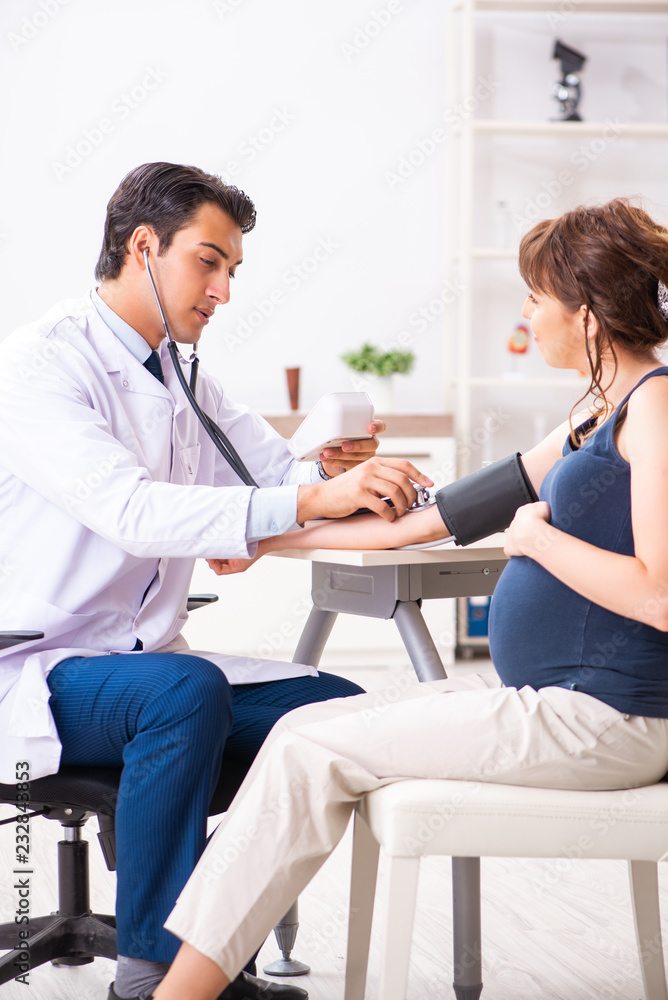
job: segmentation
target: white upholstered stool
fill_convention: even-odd
[[[668,783],[617,791],[570,791],[462,781],[414,779],[396,782],[367,795],[358,805],[355,820],[345,1000],[361,1000],[364,996],[379,847],[389,856],[387,912],[385,916],[379,1000],[405,999],[420,858],[429,855],[446,855],[458,859],[453,868],[453,940],[455,981],[453,985],[458,1000],[477,1000],[482,990],[481,966],[479,857],[498,857],[623,859],[629,861],[634,917],[646,1000],[668,1000],[662,949],[658,894],[657,863],[668,856]]]

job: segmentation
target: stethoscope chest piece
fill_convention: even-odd
[[[410,512],[424,509],[432,505],[436,502],[436,495],[432,496],[427,488],[415,485],[417,495],[416,499],[407,512]]]

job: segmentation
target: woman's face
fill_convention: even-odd
[[[570,312],[559,300],[541,292],[528,291],[521,313],[525,319],[529,320],[535,340],[545,361],[552,367],[582,371],[587,369],[587,359],[585,329],[585,307],[583,306],[575,313]]]

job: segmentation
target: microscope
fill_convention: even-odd
[[[581,116],[577,113],[577,108],[581,95],[579,72],[586,61],[586,57],[557,39],[556,41],[552,58],[560,60],[562,78],[553,88],[553,95],[558,102],[560,114],[556,121],[582,121]]]

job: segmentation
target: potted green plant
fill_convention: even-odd
[[[393,412],[394,404],[394,376],[398,374],[409,374],[415,361],[415,355],[412,351],[393,350],[385,351],[367,342],[360,349],[347,352],[340,357],[356,373],[361,373],[351,379],[356,390],[367,391],[372,400],[377,413]]]

